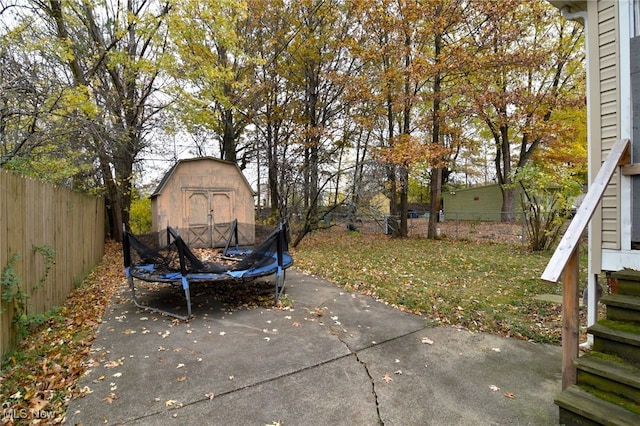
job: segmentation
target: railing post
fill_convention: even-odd
[[[578,358],[579,344],[579,264],[578,247],[575,247],[569,258],[567,263],[563,271],[563,282],[564,286],[563,297],[563,317],[562,340],[562,391],[577,382],[577,372],[573,362]]]

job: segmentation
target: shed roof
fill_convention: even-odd
[[[226,165],[232,166],[236,169],[238,174],[242,179],[247,187],[251,192],[255,194],[248,181],[243,173],[236,163],[212,157],[201,157],[185,159],[179,159],[164,175],[154,191],[151,195],[151,198],[158,196],[162,191],[173,174],[181,164],[192,162],[209,161]]]

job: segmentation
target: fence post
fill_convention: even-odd
[[[523,249],[526,246],[525,241],[526,224],[525,220],[526,220],[524,211],[523,213],[522,211],[521,218],[522,216],[521,225],[521,241]]]

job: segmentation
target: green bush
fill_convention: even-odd
[[[525,217],[526,236],[529,249],[533,251],[542,251],[552,249],[562,234],[561,230],[572,214],[572,203],[582,190],[582,184],[566,169],[559,167],[543,167],[534,163],[518,170],[517,179],[523,190],[522,206]]]
[[[151,232],[152,226],[151,203],[150,197],[146,197],[132,200],[130,212],[130,223],[131,231],[135,234],[142,234]]]

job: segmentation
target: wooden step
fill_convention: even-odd
[[[631,295],[640,296],[640,271],[630,270],[622,270],[611,274],[611,278],[615,279],[617,281],[616,290],[618,294],[624,294]]]
[[[616,355],[637,364],[640,364],[640,327],[630,327],[628,323],[624,323],[604,320],[588,328],[588,332],[594,336],[593,350],[599,352]]]
[[[559,423],[566,425],[588,425],[631,426],[640,425],[640,416],[619,406],[600,399],[576,385],[572,385],[559,394],[555,399],[555,403],[560,407],[560,414]]]
[[[636,404],[640,404],[640,368],[615,356],[602,354],[597,352],[592,352],[584,355],[577,359],[574,363],[577,369],[579,385],[587,385],[602,391],[614,394],[621,398],[628,400]]]
[[[602,297],[600,301],[607,306],[607,319],[615,321],[630,321],[640,323],[640,297],[626,294],[610,294]]]

